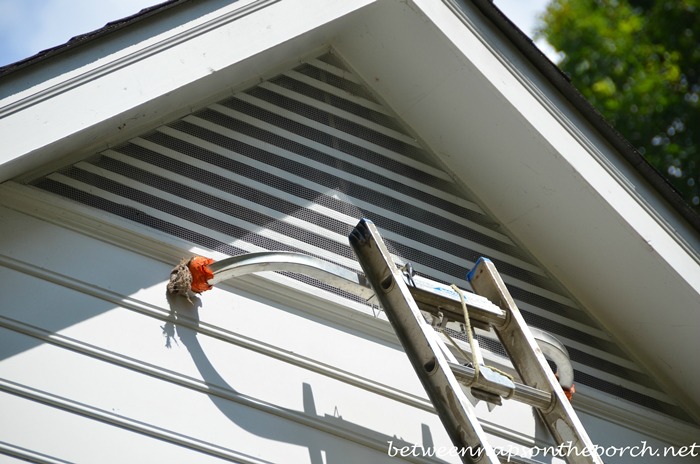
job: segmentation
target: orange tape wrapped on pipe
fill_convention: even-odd
[[[213,288],[208,282],[213,276],[213,272],[208,266],[214,262],[213,259],[200,256],[195,256],[189,259],[185,258],[171,271],[169,282],[167,286],[168,292],[184,296],[190,301],[189,291],[198,294]]]

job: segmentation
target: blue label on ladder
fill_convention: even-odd
[[[466,278],[468,282],[471,282],[474,277],[476,270],[481,263],[484,262],[490,262],[492,261],[488,258],[484,257],[480,257],[476,262],[474,266],[467,274]]]

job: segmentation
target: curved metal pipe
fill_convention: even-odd
[[[251,273],[269,271],[287,272],[298,273],[318,280],[324,283],[366,299],[370,298],[375,294],[363,277],[355,272],[326,261],[310,256],[293,252],[260,252],[246,254],[228,258],[212,263],[209,267],[215,276],[207,282],[212,285],[231,278]]]
[[[550,334],[534,327],[529,327],[532,334],[545,357],[556,364],[557,371],[556,371],[560,385],[566,390],[570,389],[574,382],[574,373],[568,353],[565,346],[556,338]]]

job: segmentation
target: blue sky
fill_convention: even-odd
[[[0,66],[14,62],[33,55],[40,51],[66,42],[72,37],[101,28],[108,22],[125,17],[138,12],[143,8],[160,3],[160,0],[0,0]]]
[[[125,17],[138,12],[143,8],[160,3],[160,0],[0,0],[0,66],[15,62],[33,55],[42,50],[67,42],[70,38],[102,27],[108,22]],[[537,16],[543,12],[548,0],[494,0],[495,4],[525,32],[530,35],[534,29]]]

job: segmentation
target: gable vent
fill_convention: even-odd
[[[196,245],[230,255],[267,250],[298,251],[360,271],[346,238],[360,217],[370,218],[377,224],[391,250],[400,261],[412,263],[419,275],[468,288],[464,275],[481,255],[494,261],[528,323],[556,335],[567,347],[575,365],[575,382],[690,422],[686,414],[673,402],[558,285],[502,232],[497,224],[463,191],[388,109],[370,95],[363,83],[331,52],[169,124],[32,182],[36,187],[182,238]],[[481,339],[487,348],[498,353],[503,349],[491,340]]]

